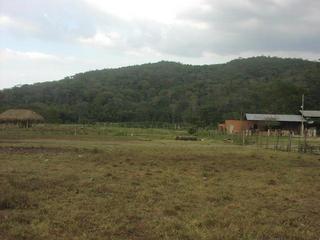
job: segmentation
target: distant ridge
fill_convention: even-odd
[[[320,109],[320,63],[298,59],[286,59],[274,57],[253,57],[245,59],[236,59],[224,64],[208,65],[189,65],[167,61],[110,69],[96,70],[77,74],[59,81],[40,83],[13,88],[0,91],[0,110],[5,110],[11,108],[25,108],[32,109],[38,112],[50,122],[101,122],[105,121],[120,122],[159,122],[182,123],[186,122],[206,126],[220,121],[226,118],[239,118],[240,112],[297,114],[299,110],[301,94],[306,94],[306,108],[313,109]]]

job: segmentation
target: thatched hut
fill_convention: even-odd
[[[0,114],[0,123],[11,123],[19,125],[20,127],[24,127],[28,128],[32,126],[33,123],[37,123],[45,121],[43,117],[37,113],[33,111],[24,109],[10,109]]]

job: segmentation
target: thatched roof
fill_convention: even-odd
[[[33,111],[24,109],[10,109],[0,114],[0,121],[3,122],[21,121],[40,122],[44,121],[44,118],[40,115]]]

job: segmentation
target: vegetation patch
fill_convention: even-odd
[[[116,240],[131,239],[136,240],[177,239],[303,239],[312,240],[320,237],[320,192],[319,157],[315,155],[278,152],[259,149],[248,146],[240,146],[211,141],[175,141],[172,137],[175,133],[171,132],[158,138],[151,134],[147,136],[153,141],[135,141],[122,136],[102,139],[93,134],[84,139],[79,136],[62,136],[58,135],[32,140],[21,137],[12,142],[7,141],[1,146],[0,157],[0,232],[1,240],[66,239],[112,239]],[[23,135],[30,130],[24,129]],[[130,131],[125,128],[121,131]]]

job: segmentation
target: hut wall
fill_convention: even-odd
[[[236,133],[241,133],[241,131],[246,130],[248,130],[253,129],[254,125],[254,122],[252,121],[242,120],[226,120],[224,125],[227,133],[231,134]]]

